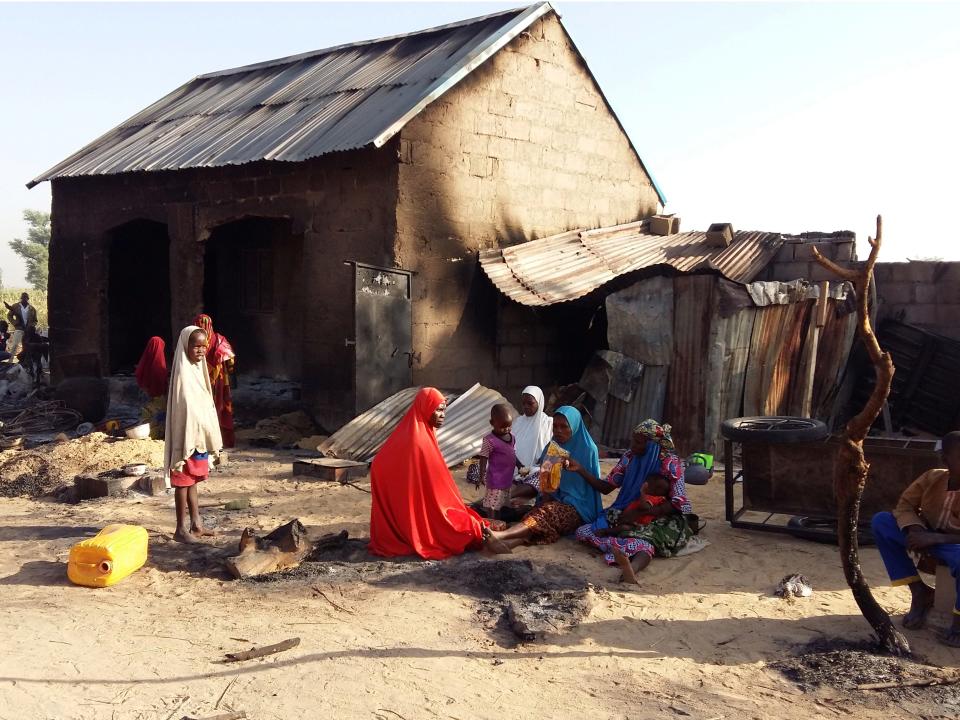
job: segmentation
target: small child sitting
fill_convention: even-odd
[[[645,485],[641,488],[640,498],[627,506],[620,518],[619,525],[645,526],[656,520],[657,516],[648,513],[653,507],[667,502],[670,489],[670,482],[663,475],[652,473],[646,477]]]
[[[484,479],[486,490],[482,503],[482,508],[489,513],[489,517],[500,520],[500,510],[510,502],[510,492],[517,463],[515,448],[515,439],[511,431],[513,419],[510,407],[504,403],[492,406],[490,421],[492,432],[484,436],[479,454],[479,476]]]

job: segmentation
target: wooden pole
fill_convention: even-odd
[[[903,634],[896,629],[887,613],[876,601],[864,577],[859,560],[857,536],[860,504],[869,468],[863,454],[863,442],[889,394],[895,369],[890,355],[880,348],[869,317],[868,298],[873,278],[873,271],[881,245],[882,231],[882,219],[878,214],[876,238],[868,238],[871,249],[868,259],[859,270],[842,267],[825,258],[814,248],[813,253],[817,262],[854,286],[857,297],[858,334],[865,346],[876,371],[876,381],[872,392],[864,408],[848,422],[841,437],[834,473],[834,491],[838,515],[838,537],[842,565],[847,582],[862,613],[875,631],[881,645],[894,655],[910,655],[909,645]]]
[[[820,336],[826,321],[826,313],[828,305],[829,281],[823,281],[819,288],[819,296],[814,307],[809,329],[805,352],[806,358],[802,389],[801,416],[806,417],[813,417],[812,401],[814,386],[814,380],[818,357]]]

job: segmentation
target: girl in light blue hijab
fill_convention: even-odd
[[[555,542],[562,536],[572,534],[582,523],[592,523],[602,511],[600,491],[606,489],[606,484],[600,478],[599,455],[597,447],[587,431],[579,411],[569,406],[561,406],[553,415],[553,440],[569,453],[557,491],[549,495],[541,493],[537,507],[523,518],[520,523],[507,530],[494,533],[496,537],[512,547],[525,543],[548,544]]]

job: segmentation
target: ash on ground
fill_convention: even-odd
[[[350,539],[340,547],[313,554],[297,568],[251,579],[257,583],[320,582],[335,584],[355,582],[394,588],[425,588],[468,596],[476,601],[477,614],[487,627],[498,633],[510,632],[522,641],[530,641],[547,635],[565,631],[579,624],[591,612],[594,590],[584,579],[563,566],[551,563],[536,565],[528,560],[487,559],[471,553],[441,561],[426,561],[413,558],[385,559],[369,555],[366,550],[367,540]]]
[[[932,705],[943,711],[941,715],[920,714],[926,717],[957,718],[960,714],[960,685],[940,685],[909,687],[899,687],[877,690],[859,690],[858,686],[876,683],[897,683],[943,676],[945,669],[922,662],[922,658],[913,659],[896,657],[885,653],[875,643],[821,639],[797,648],[797,656],[770,665],[807,692],[814,692],[828,687],[842,692],[848,699],[861,701],[868,705],[896,703],[912,710],[912,704]]]

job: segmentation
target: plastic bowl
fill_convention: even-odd
[[[126,437],[130,439],[146,439],[150,437],[150,427],[149,423],[143,423],[145,424],[136,425],[125,430]]]
[[[122,467],[122,472],[127,476],[140,476],[144,475],[147,469],[147,465],[141,463],[139,464],[129,464]]]

